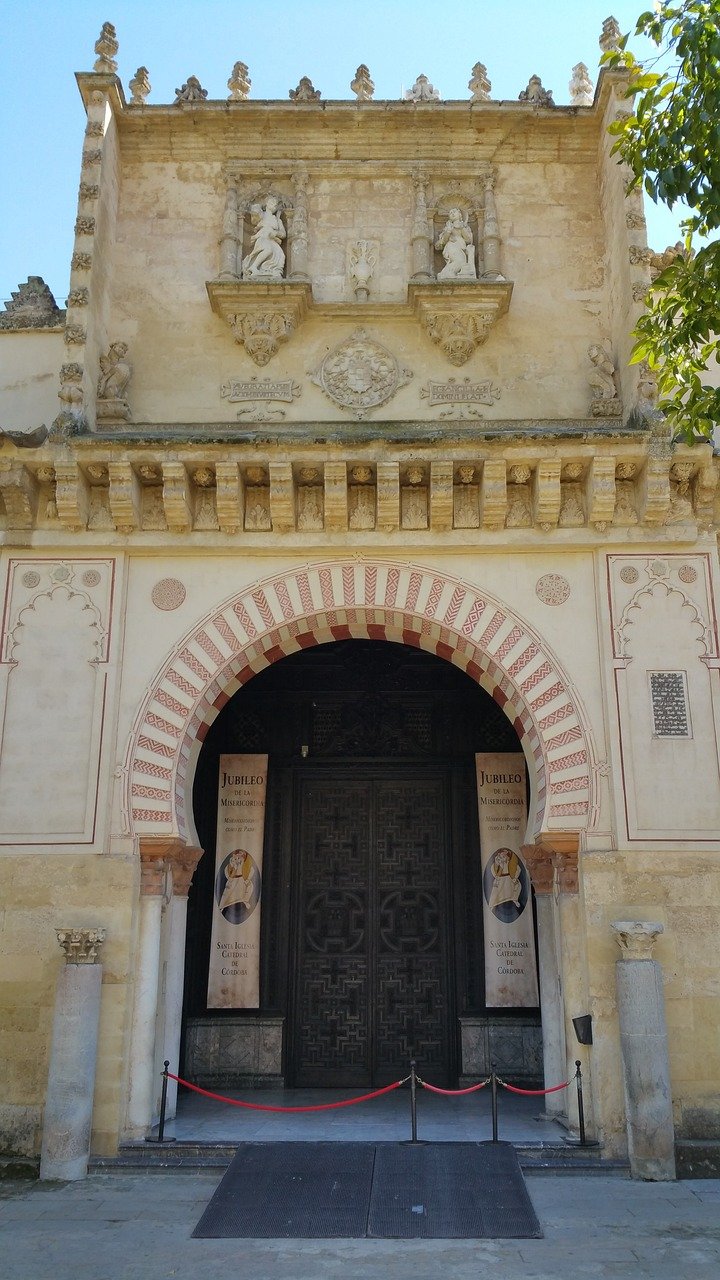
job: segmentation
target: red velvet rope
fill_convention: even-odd
[[[372,1092],[345,1100],[309,1106],[295,1106],[288,1107],[258,1104],[230,1098],[204,1089],[190,1083],[168,1071],[166,1076],[184,1087],[203,1096],[235,1106],[256,1111],[288,1113],[307,1112],[315,1112],[346,1107],[378,1097],[395,1090],[408,1081],[409,1077]]]
[[[505,1082],[498,1077],[496,1082],[504,1088],[513,1093],[528,1096],[542,1096],[556,1092],[568,1088],[569,1081],[548,1089],[534,1090],[523,1089],[518,1087],[513,1086]]]
[[[418,1083],[423,1087],[433,1093],[445,1096],[457,1096],[469,1094],[477,1091],[485,1087],[490,1083],[489,1078],[483,1081],[474,1085],[462,1089],[454,1090],[444,1089],[426,1082],[417,1076]]]

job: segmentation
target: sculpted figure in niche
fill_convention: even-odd
[[[476,279],[476,271],[474,259],[474,245],[472,231],[459,208],[451,208],[445,226],[435,245],[436,250],[441,251],[446,264],[438,274],[437,280],[465,278]]]
[[[256,204],[251,209],[253,227],[252,238],[252,247],[242,263],[243,278],[249,278],[267,276],[278,279],[282,278],[285,261],[285,254],[280,243],[285,237],[285,232],[279,212],[279,199],[274,196],[269,196],[264,205]]]
[[[113,400],[122,401],[132,373],[132,368],[126,359],[128,348],[126,342],[114,342],[110,347],[107,355],[100,357],[101,374],[98,383],[97,394],[98,400],[105,401]]]

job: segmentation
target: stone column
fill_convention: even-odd
[[[236,182],[232,178],[228,183],[223,217],[222,232],[220,240],[220,262],[219,281],[235,281],[239,279],[239,255],[241,247],[242,233],[242,225],[239,221],[238,208],[238,191]]]
[[[483,255],[484,267],[484,274],[486,278],[496,278],[500,276],[500,237],[494,190],[495,174],[493,170],[488,170],[483,177],[484,193]]]
[[[652,958],[653,945],[664,927],[660,922],[615,921],[611,924],[622,955],[616,964],[616,979],[629,1157],[632,1177],[654,1181],[673,1180],[675,1176],[674,1131],[667,1037],[661,965]]]
[[[289,211],[288,246],[289,261],[287,275],[291,280],[310,281],[309,270],[308,217],[307,203],[308,173],[299,169],[293,176],[294,194],[293,209]]]
[[[174,848],[168,851],[168,860],[172,873],[172,897],[169,907],[169,933],[166,957],[165,1000],[161,1060],[169,1060],[171,1072],[178,1074],[183,1005],[187,906],[188,894],[194,872],[203,853],[201,848],[186,845],[178,839]],[[168,1080],[166,1119],[172,1118],[176,1115],[177,1087],[176,1081]],[[156,1068],[155,1110],[159,1109],[162,1082]]]
[[[168,848],[172,848],[173,838],[157,837],[140,837],[141,892],[136,953],[135,986],[130,1046],[130,1081],[127,1118],[131,1136],[143,1136],[150,1127],[153,1117],[155,1058],[155,1040],[159,984],[162,910],[166,879]]]
[[[48,1083],[42,1138],[40,1178],[46,1180],[77,1180],[86,1177],[90,1147],[101,994],[102,966],[97,960],[105,937],[105,929],[69,928],[57,930],[58,941],[65,954],[65,963],[57,982]]]
[[[553,851],[547,844],[540,844],[521,847],[521,853],[528,867],[535,892],[535,906],[537,914],[538,960],[543,1048],[544,1079],[547,1088],[566,1079],[567,1061],[562,983],[557,940],[557,917],[554,887]],[[549,1117],[566,1112],[567,1102],[564,1091],[545,1096],[545,1110]]]
[[[435,279],[432,264],[432,237],[429,225],[427,207],[427,178],[422,174],[416,174],[413,179],[415,201],[414,202],[414,214],[411,238],[413,250],[413,274],[411,278],[414,282],[424,283]]]

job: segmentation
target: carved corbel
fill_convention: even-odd
[[[176,462],[164,462],[162,466],[163,488],[163,505],[169,532],[180,533],[189,531],[192,526],[192,515],[189,497],[189,481],[184,465]]]
[[[38,485],[35,477],[26,466],[8,459],[0,462],[0,488],[4,502],[9,529],[23,530],[32,529],[37,515],[38,495]]]
[[[270,492],[269,496],[271,520],[273,530],[279,532],[289,532],[295,529],[295,511],[294,490],[292,468],[290,463],[269,463]]]
[[[490,310],[467,312],[445,310],[441,312],[427,311],[424,317],[426,330],[432,341],[438,345],[452,364],[459,367],[466,363],[475,350],[486,341],[495,319],[494,311]]]
[[[484,461],[480,489],[480,526],[487,529],[500,529],[504,527],[507,510],[507,487],[506,462],[503,458]]]
[[[109,484],[109,504],[111,516],[118,532],[128,534],[141,527],[142,515],[140,483],[129,462],[108,462]]]
[[[640,490],[641,520],[648,525],[660,525],[664,523],[670,507],[671,497],[669,472],[671,461],[671,454],[669,442],[659,439],[651,439],[647,458],[641,481]]]
[[[542,843],[521,846],[520,853],[527,866],[536,895],[548,895],[552,893],[554,885],[554,868],[553,863],[554,851],[549,845]]]
[[[453,478],[453,462],[432,461],[430,471],[430,525],[433,530],[441,532],[452,530],[453,525],[454,503]]]
[[[615,475],[616,461],[615,457],[601,457],[596,455],[592,460],[588,469],[586,485],[586,497],[588,517],[588,523],[601,530],[613,520],[616,500]]]
[[[311,285],[304,281],[279,279],[275,281],[237,280],[216,280],[205,283],[213,311],[228,323],[237,341],[257,365],[263,366],[269,362],[284,342],[288,341],[305,316],[312,299]]]
[[[223,462],[219,461],[215,463],[216,485],[216,504],[219,528],[223,532],[229,534],[235,534],[242,528],[243,516],[241,505],[241,492],[238,465],[234,462]]]
[[[399,526],[400,490],[399,462],[378,462],[377,467],[377,504],[376,527],[384,532],[392,532],[397,530]]]
[[[85,477],[78,466],[71,462],[55,462],[55,499],[59,521],[64,528],[73,532],[84,530],[87,526],[89,511],[89,487]]]
[[[538,461],[536,469],[533,499],[533,521],[546,531],[557,526],[561,502],[561,461],[557,459]]]
[[[347,474],[346,464],[342,462],[326,462],[324,468],[324,521],[326,531],[345,531],[348,527]]]

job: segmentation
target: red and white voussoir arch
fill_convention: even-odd
[[[515,726],[527,758],[532,782],[531,832],[583,829],[595,823],[591,737],[579,698],[546,643],[526,622],[493,596],[463,581],[431,569],[393,562],[333,561],[294,569],[250,586],[207,614],[176,646],[159,673],[134,724],[126,758],[127,784],[126,806],[132,834],[177,834],[182,838],[194,837],[192,815],[188,810],[195,764],[208,728],[233,693],[276,660],[310,646],[351,637],[389,640],[417,646],[456,664],[491,694]]]

